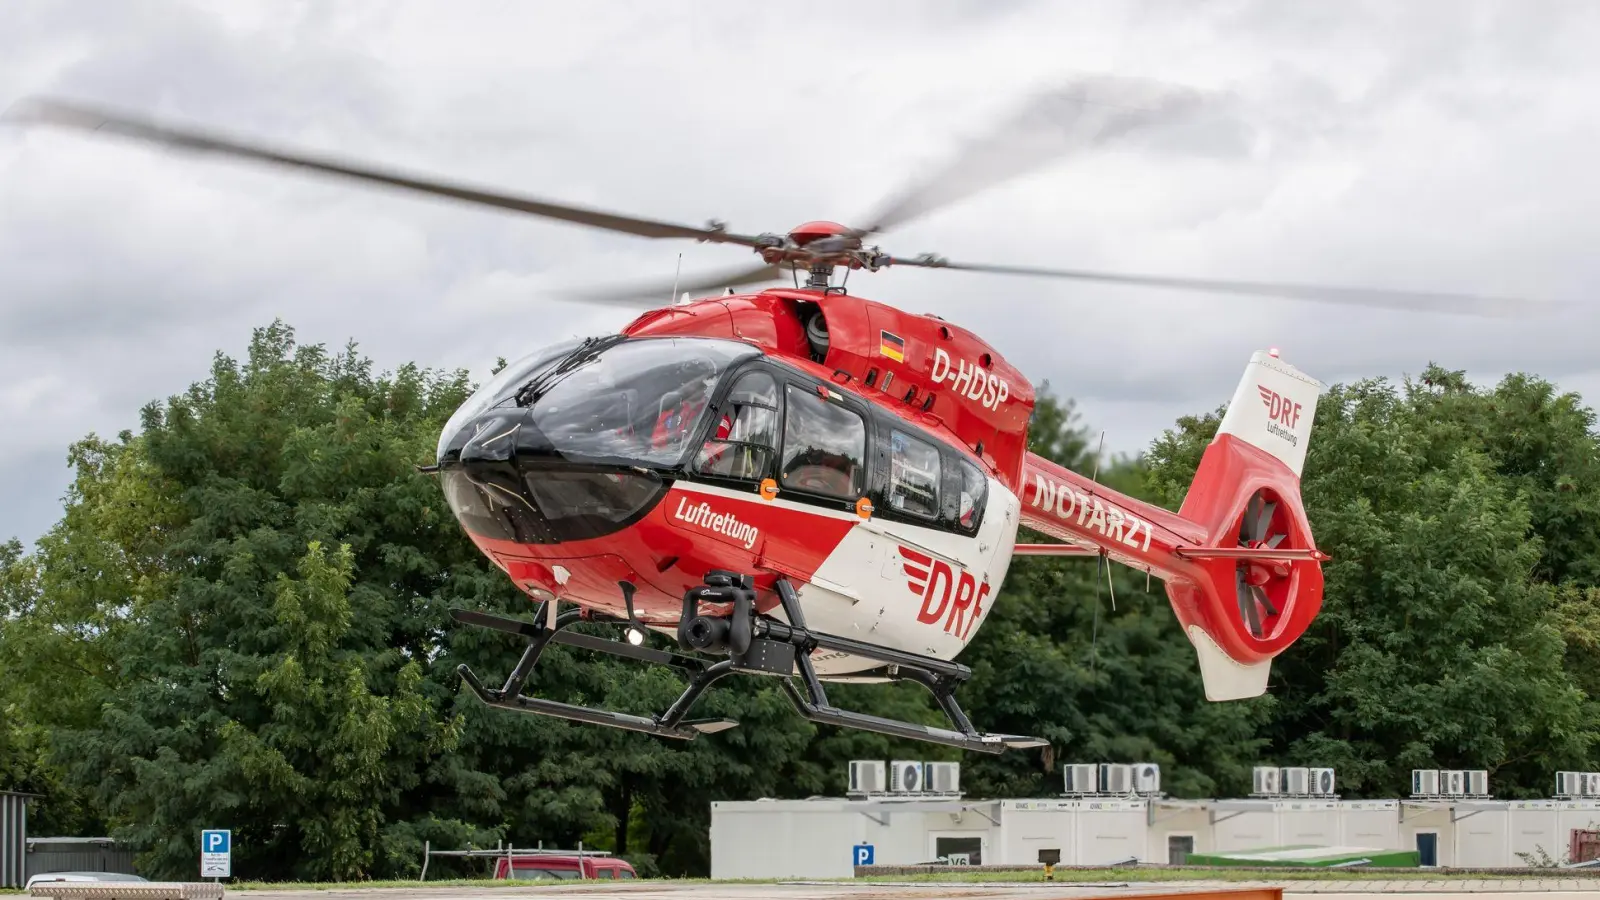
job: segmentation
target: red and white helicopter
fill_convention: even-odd
[[[1015,556],[1102,556],[1161,578],[1175,613],[1196,651],[1207,698],[1220,701],[1262,694],[1272,659],[1296,641],[1320,610],[1322,565],[1298,488],[1321,386],[1270,351],[1252,356],[1179,511],[1157,509],[1026,451],[1034,393],[1028,379],[982,338],[957,324],[861,298],[834,281],[834,271],[909,266],[1070,278],[1454,312],[1526,314],[1519,303],[1449,295],[1200,280],[952,263],[935,256],[893,257],[864,239],[927,211],[953,180],[975,190],[977,159],[1018,141],[1002,134],[928,184],[903,192],[863,229],[818,220],[779,234],[747,234],[640,219],[458,185],[155,122],[77,103],[36,99],[12,113],[14,119],[111,133],[174,147],[284,165],[637,235],[743,246],[761,258],[754,266],[688,283],[593,298],[613,302],[726,287],[726,293],[648,310],[616,334],[547,346],[502,369],[455,412],[441,433],[434,466],[451,509],[480,550],[539,605],[531,621],[455,609],[456,620],[522,636],[528,648],[501,688],[490,688],[464,665],[463,681],[489,705],[684,739],[738,724],[687,716],[700,693],[725,674],[777,676],[801,715],[811,720],[992,753],[1047,743],[1037,738],[976,731],[953,695],[971,671],[953,660],[982,631]],[[670,709],[648,718],[524,696],[526,682],[550,641],[685,669],[688,685]],[[826,682],[901,680],[918,682],[935,695],[953,727],[936,728],[840,710],[826,697]],[[1055,105],[1081,139],[1158,123],[1171,108]],[[625,639],[609,640],[565,630],[578,621],[615,623]],[[795,272],[794,286],[736,294],[732,288],[776,279]],[[1016,544],[1023,525],[1062,543]],[[676,640],[674,652],[645,645],[649,630]]]

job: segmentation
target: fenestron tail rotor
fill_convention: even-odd
[[[1241,619],[1255,638],[1264,638],[1267,633],[1267,620],[1278,617],[1281,611],[1270,598],[1268,588],[1274,580],[1290,576],[1290,564],[1284,561],[1240,560],[1236,572],[1236,589]],[[1282,525],[1282,517],[1277,516],[1278,502],[1263,491],[1257,491],[1248,502],[1240,522],[1239,547],[1255,549],[1277,549],[1288,536]]]
[[[1076,79],[1036,94],[1013,115],[970,142],[946,164],[891,195],[857,226],[812,221],[783,233],[736,234],[715,220],[701,227],[637,217],[507,193],[283,147],[191,127],[177,127],[91,103],[39,97],[16,104],[0,119],[23,124],[41,124],[120,136],[172,148],[296,169],[642,237],[740,245],[762,257],[759,265],[688,276],[678,284],[686,292],[756,284],[781,279],[785,270],[807,270],[806,288],[829,289],[835,268],[878,270],[895,265],[1301,300],[1346,305],[1513,318],[1556,308],[1557,304],[1499,297],[1091,271],[1087,270],[953,262],[933,254],[902,258],[865,245],[864,241],[994,185],[1040,168],[1061,157],[1129,140],[1168,149],[1183,145],[1173,135],[1195,124],[1215,124],[1220,106],[1199,91],[1147,80],[1095,75]],[[673,289],[670,281],[566,293],[566,299],[637,307],[659,305]]]

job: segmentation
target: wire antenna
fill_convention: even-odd
[[[1116,611],[1115,598],[1115,593],[1112,573],[1108,559],[1106,560],[1105,571],[1106,579],[1112,611]]]
[[[675,303],[677,299],[677,288],[680,281],[682,253],[677,253],[677,261],[671,293],[669,294],[668,305]]]

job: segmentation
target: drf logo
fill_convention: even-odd
[[[1295,402],[1265,386],[1258,384],[1258,389],[1262,400],[1268,412],[1270,421],[1284,426],[1292,430],[1296,427],[1302,408],[1302,404]]]
[[[923,601],[917,617],[918,621],[932,626],[944,618],[943,631],[965,640],[982,615],[982,603],[991,589],[986,580],[980,587],[969,572],[959,566],[953,567],[942,560],[935,559],[901,545],[898,549],[903,560],[908,589]],[[971,619],[967,618],[970,609]]]

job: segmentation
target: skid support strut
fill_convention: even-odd
[[[859,729],[986,753],[1046,745],[1046,740],[1020,735],[977,732],[953,696],[955,688],[972,676],[970,669],[959,664],[808,629],[795,588],[784,578],[775,583],[786,622],[755,612],[753,578],[735,573],[711,572],[703,584],[686,592],[676,634],[682,654],[565,631],[568,626],[589,617],[575,609],[546,622],[542,606],[533,623],[465,610],[451,610],[456,621],[525,637],[528,646],[501,689],[488,689],[465,664],[457,667],[465,683],[487,705],[681,739],[737,726],[729,719],[686,720],[688,711],[707,687],[731,672],[781,677],[784,691],[801,715],[813,722]],[[683,694],[663,714],[647,717],[522,696],[521,691],[545,647],[555,642],[684,670],[691,676]],[[810,656],[819,649],[845,653],[882,663],[887,679],[917,683],[932,693],[953,728],[941,728],[839,709],[830,703]],[[706,615],[699,610],[702,602],[728,606],[726,615]],[[622,585],[631,616],[619,624],[638,627],[631,614],[632,584]],[[716,663],[688,653],[712,653],[726,656]]]
[[[787,642],[798,649],[797,662],[805,694],[787,677],[782,684],[794,707],[810,721],[864,730],[997,755],[1007,749],[1021,749],[1046,745],[1043,739],[1019,735],[978,733],[954,698],[954,688],[971,675],[965,666],[841,637],[808,631],[797,595],[788,581],[779,579],[776,587],[789,624],[762,618],[756,630],[761,639]],[[824,687],[816,673],[810,655],[815,648],[846,652],[888,664],[892,679],[913,681],[929,689],[956,730],[940,728],[838,709],[829,704]]]

